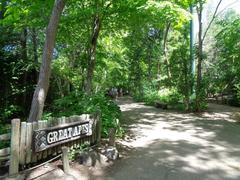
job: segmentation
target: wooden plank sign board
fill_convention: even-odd
[[[47,149],[54,146],[68,142],[81,138],[92,135],[92,124],[88,119],[87,121],[81,122],[70,123],[63,126],[58,126],[47,128],[36,130],[34,130],[33,139],[33,148],[35,152],[39,152]]]

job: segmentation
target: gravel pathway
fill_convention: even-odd
[[[240,180],[240,125],[231,119],[231,114],[236,111],[240,111],[240,108],[233,108],[226,106],[210,104],[209,111],[200,115],[192,114],[187,114],[174,111],[157,109],[153,107],[146,106],[142,103],[135,103],[129,98],[124,97],[119,99],[117,103],[119,104],[123,113],[123,124],[127,130],[128,135],[123,141],[119,142],[123,148],[123,156],[120,160],[116,161],[112,167],[105,169],[105,172],[94,176],[94,179],[125,180],[228,180]]]

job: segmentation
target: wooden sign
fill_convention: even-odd
[[[84,137],[92,135],[92,123],[88,120],[89,121],[71,123],[63,126],[59,126],[48,128],[37,130],[34,131],[33,138],[33,142],[34,147],[33,148],[35,152],[43,151],[44,150],[57,145],[71,141]]]

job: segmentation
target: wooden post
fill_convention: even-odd
[[[63,169],[64,173],[69,174],[70,172],[69,160],[68,155],[68,147],[64,146],[62,148],[62,155]]]
[[[114,128],[110,128],[109,131],[109,146],[115,146],[115,139],[116,129]]]
[[[27,123],[26,131],[27,129],[26,136],[26,164],[27,164],[31,163],[32,149],[32,138],[33,132],[32,127],[32,123]]]
[[[18,175],[19,169],[19,148],[20,130],[20,119],[14,119],[10,122],[12,123],[11,134],[11,141],[10,158],[9,173],[9,177],[16,177]]]
[[[101,120],[100,113],[99,113],[96,118],[97,118],[97,144],[100,145],[101,137],[102,122]]]
[[[37,153],[32,153],[32,158],[31,162],[36,163],[37,161]],[[32,129],[33,131],[37,129],[38,129],[38,122],[33,122],[32,125]]]
[[[25,164],[26,150],[26,129],[27,125],[26,122],[22,122],[21,125],[21,130],[20,134],[21,132],[20,136],[21,134],[20,139],[20,164],[23,165]]]

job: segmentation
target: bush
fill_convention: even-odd
[[[2,113],[0,115],[0,123],[5,124],[6,122],[6,120],[13,118],[15,116],[20,116],[18,115],[22,114],[22,110],[20,106],[14,105],[10,105],[6,107],[1,109],[0,110]]]
[[[65,116],[78,115],[86,113],[92,113],[96,112],[100,110],[101,114],[102,122],[102,134],[105,138],[108,134],[109,127],[110,128],[116,128],[117,130],[117,136],[121,136],[123,132],[121,127],[120,126],[119,121],[121,113],[120,108],[110,99],[106,97],[105,97],[103,93],[99,93],[91,96],[88,96],[84,94],[77,94],[73,93],[69,95],[60,99],[55,100],[52,107],[49,112],[45,113],[44,114],[43,118],[47,119],[50,117],[60,117]]]
[[[145,102],[148,105],[154,105],[156,101],[162,102],[167,104],[174,105],[179,103],[180,100],[181,102],[182,97],[177,91],[176,89],[163,89],[159,91],[157,91],[153,89],[147,89],[147,87],[144,91],[144,96],[134,96],[135,101],[136,100]]]
[[[11,132],[10,131],[11,126],[6,124],[0,124],[0,135],[7,133]],[[0,149],[5,148],[10,146],[10,141],[9,140],[7,141],[0,141]]]

